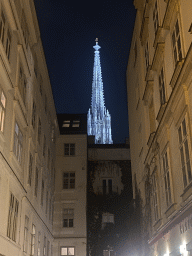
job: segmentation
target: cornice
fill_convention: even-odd
[[[169,0],[168,2],[166,11],[164,17],[162,25],[163,28],[169,30],[170,28],[170,24],[174,13],[175,14],[179,9],[179,0]]]

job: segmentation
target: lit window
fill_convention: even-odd
[[[9,209],[8,220],[7,233],[7,237],[8,237],[14,241],[16,241],[17,224],[18,214],[19,203],[17,199],[16,199],[12,193],[11,192],[10,200]]]
[[[73,247],[61,247],[61,256],[75,255],[75,248]]]
[[[63,174],[63,189],[74,189],[75,187],[75,173],[73,172],[66,172],[64,173]]]
[[[181,41],[180,36],[180,32],[178,20],[177,21],[174,28],[172,35],[172,42],[174,57],[175,64],[182,59]]]
[[[165,189],[166,199],[167,207],[171,205],[172,200],[171,199],[171,192],[170,177],[169,167],[168,158],[167,152],[166,151],[163,157],[163,163],[164,177],[164,181]]]
[[[156,176],[156,172],[154,172],[152,176],[152,201],[154,212],[154,218],[156,222],[159,219],[158,206],[157,189],[157,183]]]
[[[69,228],[74,226],[74,209],[64,209],[63,212],[63,227],[69,227]]]
[[[72,127],[76,128],[74,127],[79,127],[80,125],[80,121],[78,120],[74,120],[72,126]]]
[[[166,101],[165,96],[165,89],[164,76],[164,72],[162,67],[159,77],[159,87],[160,97],[160,101],[161,105],[164,105]]]
[[[75,154],[75,144],[74,143],[70,143],[69,145],[69,143],[65,143],[64,146],[64,155],[67,156],[74,156]]]
[[[20,164],[21,164],[22,158],[23,141],[23,136],[17,123],[18,122],[15,122],[15,126],[14,141],[14,146],[13,151],[16,157]]]
[[[26,252],[27,252],[28,246],[28,230],[29,220],[28,216],[25,216],[25,221],[24,232],[24,236],[23,251]]]
[[[179,138],[179,144],[181,160],[182,169],[184,186],[185,188],[190,181],[191,183],[192,177],[191,168],[190,157],[189,146],[187,129],[186,122],[186,117],[182,122],[178,130]]]
[[[62,127],[70,127],[70,120],[67,120],[63,121],[63,123]]]
[[[32,175],[33,161],[33,157],[30,153],[29,166],[28,180],[28,183],[31,187]]]
[[[156,33],[159,25],[158,15],[157,2],[156,0],[153,12],[153,16],[154,28],[155,33]]]
[[[0,131],[2,131],[3,133],[4,127],[5,112],[6,100],[3,90],[1,93],[0,109]]]
[[[31,239],[31,254],[29,255],[33,256],[35,253],[35,240],[36,228],[34,224],[32,224],[32,228]]]

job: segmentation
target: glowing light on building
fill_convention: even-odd
[[[100,60],[100,54],[99,49],[101,48],[98,44],[98,39],[96,39],[96,45],[92,47],[95,49],[94,63],[93,72],[92,92],[92,96],[91,107],[88,112],[87,119],[87,125],[88,135],[94,135],[95,137],[95,144],[113,144],[112,136],[111,131],[111,116],[105,106],[104,97],[103,87],[102,76]]]

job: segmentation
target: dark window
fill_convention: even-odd
[[[63,227],[73,227],[74,225],[74,209],[64,209],[63,220]]]
[[[74,189],[75,187],[75,172],[67,172],[63,173],[63,189]]]
[[[64,155],[67,156],[74,156],[75,154],[75,144],[71,143],[65,143],[64,146]]]

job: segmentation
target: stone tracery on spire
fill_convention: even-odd
[[[104,97],[103,87],[102,76],[100,60],[100,54],[99,49],[101,48],[98,44],[98,38],[96,38],[96,45],[92,47],[95,49],[94,56],[93,78],[92,87],[92,92],[91,107],[88,112],[87,121],[88,136],[89,135],[94,135],[95,137],[95,143],[98,144],[111,144],[113,143],[112,139],[111,130],[111,116],[105,106]]]

